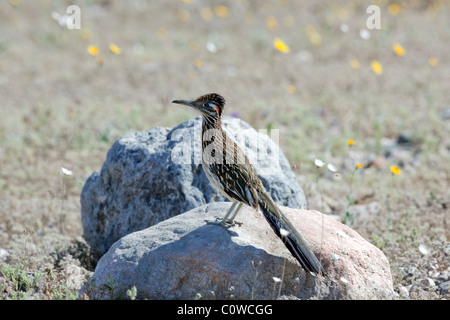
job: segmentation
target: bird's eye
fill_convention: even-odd
[[[202,105],[203,107],[207,109],[214,110],[218,113],[219,113],[219,107],[215,104],[211,102],[204,102]]]

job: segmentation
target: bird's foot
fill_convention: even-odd
[[[225,225],[229,227],[238,226],[239,226],[239,227],[243,225],[243,223],[235,220],[228,220],[224,222]]]
[[[221,226],[227,229],[237,225],[238,226],[240,226],[244,223],[233,220],[234,221],[219,219],[221,218],[216,218],[216,220],[214,221],[210,221],[206,220],[204,221],[208,224]]]

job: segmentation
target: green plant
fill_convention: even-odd
[[[137,290],[136,286],[131,287],[133,288],[127,290],[126,293],[127,295],[131,300],[135,300],[137,295]]]
[[[42,274],[39,272],[34,272],[33,274],[29,274],[24,271],[24,267],[22,264],[18,264],[14,265],[4,264],[1,269],[1,273],[5,279],[8,285],[12,289],[10,293],[12,300],[24,299],[27,295],[31,294],[34,289],[41,278]]]

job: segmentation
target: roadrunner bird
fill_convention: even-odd
[[[201,112],[202,116],[202,166],[210,182],[225,196],[232,201],[232,205],[220,224],[225,226],[234,224],[234,219],[244,203],[256,209],[260,208],[265,218],[275,233],[283,242],[292,255],[297,259],[306,271],[318,274],[323,271],[322,266],[304,239],[282,212],[265,189],[253,166],[240,148],[222,129],[222,114],[225,104],[225,100],[220,94],[210,93],[193,100],[174,100],[173,103],[187,105]]]

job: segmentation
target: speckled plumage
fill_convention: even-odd
[[[256,209],[260,208],[266,220],[288,249],[299,262],[305,270],[314,273],[319,273],[323,270],[321,265],[304,239],[276,205],[265,189],[254,168],[242,150],[222,129],[221,117],[225,104],[225,99],[217,93],[212,93],[201,96],[194,101],[182,100],[176,100],[172,102],[190,106],[202,112],[202,163],[203,169],[212,185],[234,203],[246,204]],[[234,208],[233,204],[221,224],[225,224],[228,216]],[[240,208],[239,205],[231,220],[235,217]]]

